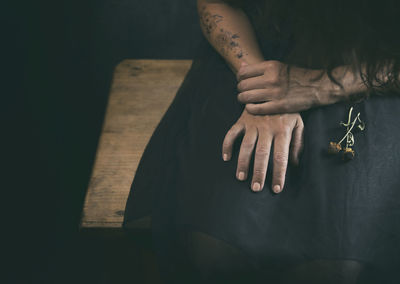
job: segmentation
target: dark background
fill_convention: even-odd
[[[104,274],[104,256],[101,252],[103,244],[94,238],[89,240],[80,236],[79,223],[83,202],[91,171],[102,123],[112,76],[113,69],[123,58],[192,58],[201,37],[194,0],[104,0],[90,1],[63,0],[59,1],[11,1],[2,5],[3,49],[2,128],[2,183],[4,219],[2,232],[4,248],[2,255],[7,260],[6,283],[113,283]]]

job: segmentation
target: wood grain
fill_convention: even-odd
[[[85,200],[81,224],[81,228],[116,229],[122,228],[122,224],[126,202],[132,181],[142,154],[156,126],[172,101],[191,65],[192,60],[124,60],[117,66],[115,70],[104,123],[98,146],[95,162]]]

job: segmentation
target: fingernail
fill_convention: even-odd
[[[228,160],[228,155],[227,154],[223,154],[223,160],[226,161]]]
[[[275,193],[279,193],[281,189],[279,185],[275,185],[273,188],[273,190]]]
[[[245,173],[243,172],[239,172],[238,179],[243,181],[245,178]]]
[[[256,182],[255,182],[252,187],[253,191],[260,191],[261,187],[260,183]]]

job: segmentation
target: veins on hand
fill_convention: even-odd
[[[217,47],[220,51],[222,55],[227,55],[230,53],[234,53],[236,57],[239,59],[243,57],[243,53],[242,49],[239,44],[236,40],[240,38],[238,34],[228,31],[220,27],[218,27],[218,23],[222,22],[225,18],[223,16],[216,14],[212,14],[207,10],[205,6],[203,6],[199,14],[200,18],[200,23],[207,37],[211,38],[212,33],[216,32],[215,39]]]

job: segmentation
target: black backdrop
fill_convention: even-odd
[[[3,166],[1,182],[2,186],[3,234],[7,264],[6,283],[105,283],[101,276],[96,276],[98,252],[81,240],[78,230],[79,219],[100,132],[114,65],[124,58],[192,58],[201,37],[196,15],[195,0],[91,0],[27,1],[10,1],[1,5],[4,32],[2,36],[3,62],[2,105],[1,158]]]

